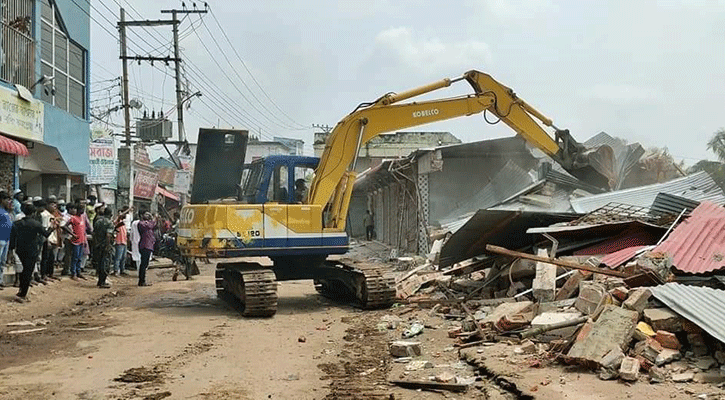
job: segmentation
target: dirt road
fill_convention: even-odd
[[[283,282],[279,284],[278,314],[272,319],[243,319],[234,305],[216,298],[212,265],[202,265],[202,275],[190,281],[171,282],[171,270],[151,270],[154,286],[139,289],[134,277],[114,277],[111,290],[96,289],[93,280],[77,282],[69,280],[31,288],[31,303],[17,304],[11,301],[15,291],[12,287],[0,293],[0,399],[276,399],[391,398],[444,398],[439,394],[419,394],[386,385],[391,366],[387,352],[388,334],[377,332],[376,325],[385,311],[361,311],[351,306],[326,299],[317,294],[310,281]],[[46,320],[47,325],[27,326],[6,326],[9,322]],[[28,333],[10,333],[26,329],[43,329]]]

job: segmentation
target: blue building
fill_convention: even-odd
[[[0,22],[0,188],[8,190],[20,188],[29,196],[47,196],[52,195],[69,200],[84,193],[84,175],[88,173],[90,131],[89,94],[90,4],[86,1],[62,0],[0,0],[1,9]]]

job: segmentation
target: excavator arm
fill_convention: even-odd
[[[613,151],[606,145],[592,151],[586,149],[572,138],[568,131],[558,129],[553,122],[521,99],[509,88],[499,83],[489,75],[476,71],[469,71],[459,78],[443,80],[398,94],[388,94],[371,103],[361,105],[337,124],[328,139],[310,188],[308,203],[323,206],[330,204],[330,216],[324,227],[338,230],[344,227],[355,178],[354,166],[361,147],[377,136],[383,133],[439,121],[486,112],[490,112],[530,143],[543,151],[573,175],[591,184],[605,188],[609,187],[613,161]],[[405,100],[443,88],[464,79],[474,88],[474,93],[469,95],[428,101],[400,103]],[[553,139],[535,120],[555,130]]]

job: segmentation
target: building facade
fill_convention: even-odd
[[[2,11],[0,22],[0,131],[1,139],[10,144],[15,143],[22,146],[0,146],[0,187],[7,190],[19,188],[31,196],[55,196],[69,200],[84,195],[84,176],[88,171],[90,128],[89,113],[90,3],[70,0],[0,0]]]
[[[257,159],[272,155],[303,155],[303,149],[304,141],[297,139],[274,137],[272,141],[261,141],[254,137],[250,137],[247,147],[245,158],[245,163],[247,164]]]

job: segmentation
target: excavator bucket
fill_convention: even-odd
[[[577,161],[569,171],[573,175],[584,182],[607,190],[611,189],[612,185],[615,181],[614,170],[615,158],[613,149],[607,145],[598,146],[600,147],[585,150],[577,156]]]

